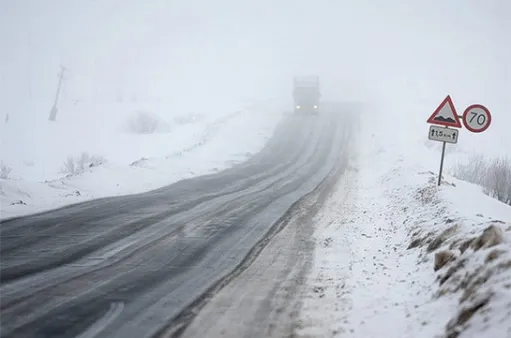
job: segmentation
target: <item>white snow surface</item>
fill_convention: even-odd
[[[41,114],[40,121],[28,123],[28,119],[21,116],[11,119],[9,123],[1,124],[0,160],[4,166],[12,169],[7,178],[0,178],[0,215],[2,219],[34,213],[96,198],[115,196],[144,192],[164,186],[185,178],[216,172],[242,162],[263,148],[283,114],[279,105],[269,101],[249,104],[242,109],[201,114],[195,113],[169,113],[163,105],[154,105],[144,110],[128,104],[93,105],[79,104],[75,107],[64,107],[56,123],[48,122],[46,114]],[[147,120],[156,124],[152,133],[133,133],[130,122],[138,129]],[[65,170],[65,163],[70,158],[75,164],[75,174]],[[145,120],[137,120],[141,115]]]
[[[494,338],[511,337],[511,207],[485,195],[480,187],[444,175],[442,187],[436,185],[440,153],[436,147],[427,146],[427,126],[424,122],[424,139],[406,131],[392,136],[396,126],[386,122],[384,116],[370,115],[364,117],[356,150],[350,161],[350,167],[316,219],[314,263],[308,281],[296,331],[296,337],[415,337],[490,337]],[[453,259],[435,272],[434,266],[436,254],[442,258],[447,250]],[[446,162],[451,159],[447,153]]]

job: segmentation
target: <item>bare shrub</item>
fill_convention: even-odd
[[[480,185],[484,188],[484,192],[490,196],[495,198],[511,206],[511,157],[500,157],[492,159],[488,159],[482,155],[475,155],[470,158],[468,162],[464,164],[458,164],[454,169],[454,176],[460,179]]]
[[[106,159],[104,157],[96,155],[95,155],[91,157],[89,161],[89,167],[96,167],[101,165],[105,163],[106,161]]]
[[[454,174],[457,178],[473,183],[483,185],[485,176],[487,172],[488,168],[488,159],[483,155],[477,154],[470,157],[467,163],[457,164],[454,169]]]
[[[76,173],[75,159],[71,156],[67,157],[63,165],[62,172],[67,174],[71,174],[72,175]]]
[[[83,172],[89,164],[91,158],[89,154],[85,152],[83,152],[76,160],[77,169],[79,172]]]
[[[491,196],[511,206],[511,157],[501,157],[495,159],[490,163],[485,180],[484,185],[487,190],[486,193]]]
[[[0,165],[0,178],[3,179],[8,179],[11,172],[12,172],[12,168],[3,162],[1,162]]]
[[[66,174],[71,175],[79,174],[84,172],[88,168],[96,167],[101,165],[105,163],[105,159],[101,156],[91,156],[86,152],[84,152],[79,155],[81,156],[75,157],[69,156],[65,161],[63,167],[61,171]]]
[[[127,128],[129,132],[136,134],[150,134],[158,132],[168,132],[170,128],[167,123],[155,115],[147,112],[141,111],[137,111],[128,119],[127,124]]]

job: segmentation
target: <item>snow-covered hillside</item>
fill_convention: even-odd
[[[116,105],[70,108],[60,115],[57,122],[49,122],[43,114],[38,122],[14,117],[9,122],[1,125],[2,142],[0,146],[0,159],[4,168],[4,177],[0,179],[1,218],[21,215],[95,198],[143,192],[163,186],[184,178],[215,172],[245,160],[263,147],[266,141],[271,135],[276,124],[282,117],[282,111],[276,103],[251,104],[237,111],[194,113],[169,113],[163,105],[146,109],[135,109],[133,105]]]
[[[484,194],[481,187],[455,179],[446,172],[442,186],[437,187],[437,175],[440,153],[436,147],[427,147],[426,122],[423,136],[405,132],[389,137],[395,129],[394,123],[385,122],[385,115],[374,111],[364,117],[357,148],[351,159],[350,168],[317,218],[315,259],[308,283],[297,332],[298,337],[452,337],[483,337],[502,338],[511,336],[511,325],[509,321],[511,302],[511,207]]]

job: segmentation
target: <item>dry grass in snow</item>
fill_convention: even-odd
[[[422,264],[432,265],[436,275],[436,290],[432,299],[439,300],[448,297],[455,297],[458,307],[445,325],[445,337],[511,337],[511,324],[508,320],[511,316],[511,208],[482,194],[478,188],[461,181],[451,184],[445,182],[445,187],[437,188],[432,179],[429,184],[418,190],[418,197],[424,206],[423,213],[431,215],[412,227],[412,236],[409,248],[420,252]]]
[[[484,188],[484,192],[490,196],[495,198],[504,203],[511,205],[511,157],[506,156],[493,158],[488,158],[482,155],[474,155],[465,163],[459,163],[454,169],[454,174],[457,178],[480,185]]]

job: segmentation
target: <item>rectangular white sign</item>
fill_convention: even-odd
[[[429,140],[452,143],[457,143],[459,131],[456,129],[447,128],[445,127],[432,125],[429,130],[429,134],[428,136]]]

